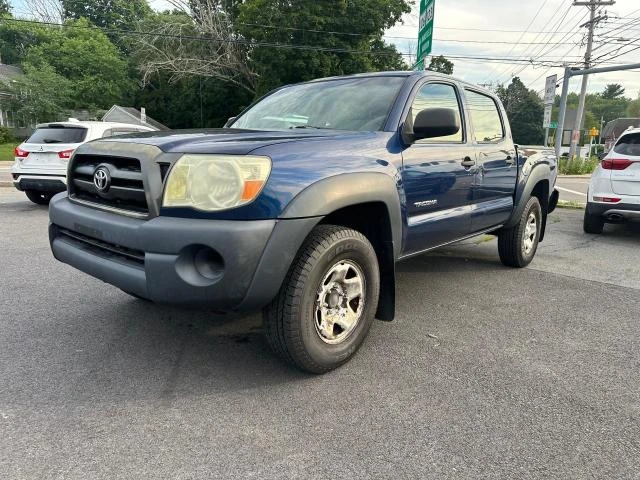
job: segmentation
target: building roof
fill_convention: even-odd
[[[141,121],[142,113],[138,110],[132,107],[123,107],[115,104],[102,118],[103,121],[116,121],[150,126],[158,130],[170,130],[166,126],[146,115],[146,120],[144,123]]]
[[[640,127],[640,118],[618,118],[607,123],[603,129],[602,134],[603,138],[617,138],[620,134],[626,130],[631,126],[636,127]]]

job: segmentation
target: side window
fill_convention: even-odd
[[[471,121],[475,133],[476,141],[480,143],[491,143],[499,141],[505,137],[504,130],[497,104],[491,97],[471,90],[466,90],[467,105],[470,113]]]
[[[414,122],[419,112],[428,108],[447,108],[455,110],[460,122],[460,106],[457,94],[455,89],[452,85],[435,83],[429,83],[422,86],[419,90],[412,104],[410,114]],[[451,135],[419,140],[418,144],[430,143],[459,142],[463,142],[463,126],[458,132]]]
[[[113,133],[112,129],[108,129],[104,131],[102,135],[102,138],[110,137],[114,134]]]

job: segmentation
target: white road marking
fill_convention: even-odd
[[[586,193],[580,192],[573,190],[567,189],[556,185],[556,188],[559,190],[574,194],[584,196],[586,196]]]

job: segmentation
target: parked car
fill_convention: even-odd
[[[640,221],[640,128],[630,128],[621,134],[612,148],[605,156],[592,174],[587,196],[587,203],[584,215],[584,229],[586,233],[601,234],[605,223],[618,223],[630,221]]]
[[[69,160],[74,152],[81,144],[96,139],[125,134],[145,132],[155,130],[149,127],[131,124],[108,122],[89,122],[73,121],[47,123],[38,125],[32,135],[24,142],[14,149],[15,161],[11,171],[14,185],[18,190],[23,191],[32,202],[39,204],[48,204],[53,195],[66,190],[66,173]]]
[[[505,110],[494,93],[450,77],[430,72],[389,72],[323,79],[285,87],[267,95],[229,122],[231,127],[210,131],[158,133],[102,140],[79,146],[70,162],[68,193],[55,196],[50,205],[50,242],[54,257],[133,295],[158,302],[206,306],[221,311],[264,310],[266,338],[276,353],[301,369],[319,374],[345,363],[361,345],[374,319],[393,320],[395,309],[395,263],[449,243],[483,233],[497,234],[500,259],[506,266],[523,267],[530,263],[545,232],[547,216],[557,205],[557,161],[552,150],[519,150],[514,146]]]

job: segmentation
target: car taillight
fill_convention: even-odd
[[[72,148],[71,150],[67,150],[58,152],[58,157],[61,159],[69,159],[73,153],[74,151]]]
[[[624,170],[634,162],[632,160],[624,159],[620,159],[611,158],[602,160],[602,168],[612,170]]]
[[[603,197],[595,196],[593,197],[594,201],[606,203],[617,203],[621,201],[621,198],[615,197]]]
[[[29,154],[29,152],[23,150],[18,147],[17,146],[14,150],[14,153],[16,157],[21,158],[26,158]]]

